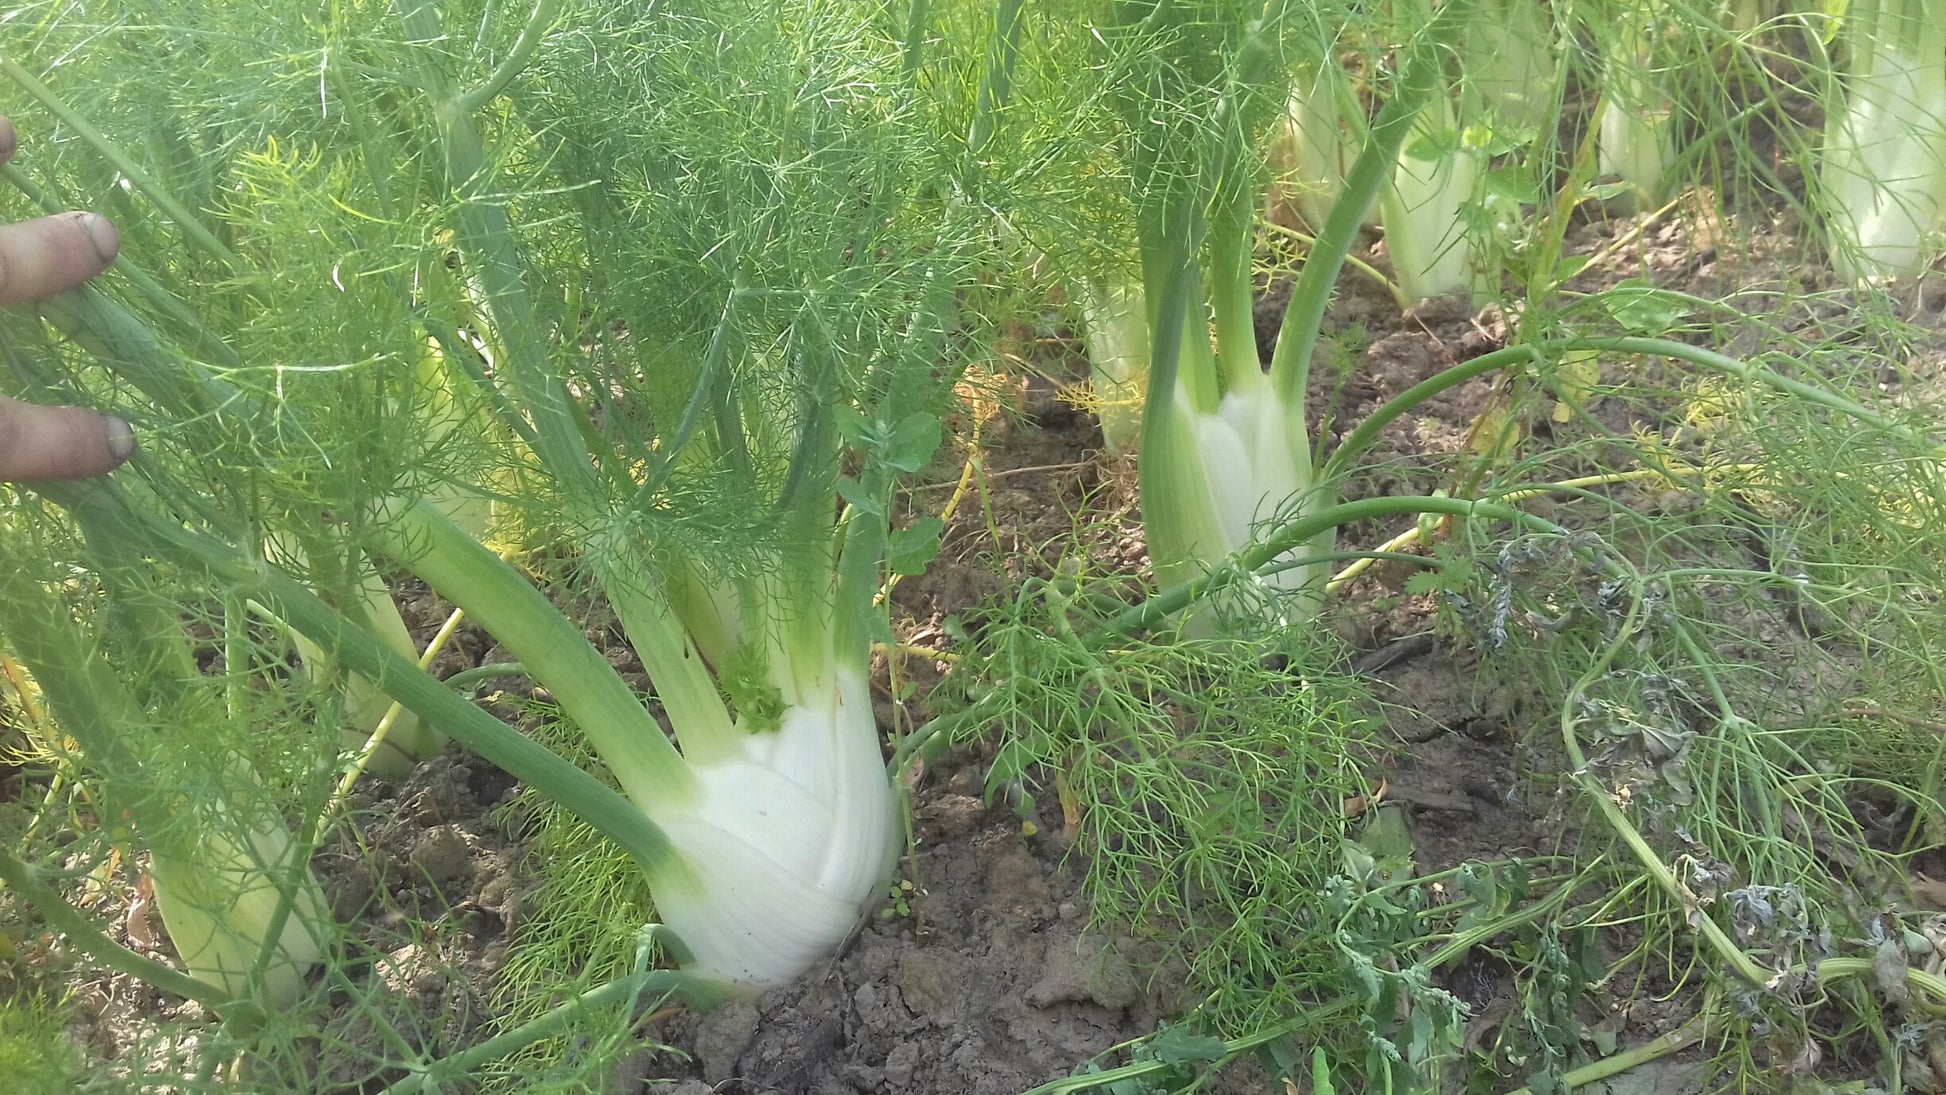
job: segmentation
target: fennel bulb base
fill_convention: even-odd
[[[150,875],[157,907],[180,959],[192,977],[240,999],[252,992],[252,972],[263,959],[260,1002],[273,1009],[287,1009],[303,995],[305,978],[324,955],[324,934],[330,917],[323,894],[308,865],[290,862],[296,848],[287,832],[267,826],[248,835],[248,848],[231,834],[219,831],[203,836],[201,845],[152,852]],[[265,955],[265,941],[282,905],[288,903],[279,934]]]
[[[838,667],[794,698],[775,731],[748,735],[743,755],[693,767],[699,793],[652,815],[676,854],[650,877],[660,919],[688,953],[685,972],[754,991],[783,984],[803,974],[836,949],[861,921],[893,866],[897,844],[895,797],[885,768],[867,680],[861,671]]]

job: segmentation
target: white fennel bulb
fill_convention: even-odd
[[[691,954],[685,969],[723,982],[756,986],[779,984],[801,975],[833,950],[857,925],[891,868],[896,847],[895,804],[880,751],[868,684],[861,673],[837,667],[824,685],[788,704],[777,729],[742,736],[740,755],[690,765],[697,788],[680,809],[651,810],[651,817],[667,836],[676,855],[652,877],[659,915]]]

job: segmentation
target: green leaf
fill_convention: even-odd
[[[837,486],[839,496],[861,516],[875,519],[882,518],[886,512],[884,503],[879,496],[864,484],[854,479],[841,479]]]
[[[1531,171],[1516,166],[1490,169],[1485,175],[1485,189],[1487,194],[1523,205],[1538,204],[1541,199],[1541,190]]]
[[[1162,1028],[1152,1041],[1151,1046],[1157,1060],[1173,1065],[1195,1062],[1215,1062],[1226,1058],[1227,1052],[1223,1040],[1209,1035],[1196,1034],[1181,1025]]]
[[[887,547],[887,564],[892,573],[900,575],[919,575],[939,553],[944,522],[936,517],[928,516],[917,519],[907,527],[891,531]]]
[[[1407,593],[1419,596],[1434,594],[1446,587],[1438,570],[1419,570],[1408,576],[1405,587]]]
[[[1376,870],[1376,860],[1356,840],[1346,839],[1341,842],[1341,850],[1346,874],[1360,885],[1368,884]]]
[[[1408,1060],[1415,1063],[1426,1061],[1431,1054],[1434,1029],[1431,1015],[1427,1007],[1422,1006],[1414,1010],[1406,1023],[1405,1032],[1405,1052]]]
[[[1500,875],[1507,892],[1509,905],[1516,904],[1526,900],[1530,892],[1528,867],[1523,860],[1516,858],[1505,862],[1500,871]]]
[[[1598,933],[1592,925],[1582,925],[1574,930],[1569,941],[1573,959],[1583,985],[1596,983],[1606,975],[1607,969],[1598,947]]]
[[[1404,809],[1391,804],[1381,806],[1372,812],[1365,828],[1358,839],[1359,845],[1382,865],[1390,863],[1409,863],[1413,857],[1415,846],[1408,826]]]
[[[1462,126],[1458,132],[1459,147],[1472,151],[1480,152],[1490,156],[1503,154],[1515,147],[1504,142],[1491,127],[1481,124]]]
[[[1612,318],[1632,334],[1643,335],[1660,335],[1670,331],[1687,313],[1688,307],[1672,296],[1641,279],[1629,279],[1618,284],[1602,295],[1600,299]]]
[[[1408,142],[1402,153],[1404,157],[1426,162],[1438,162],[1446,160],[1458,152],[1462,143],[1461,134],[1452,128],[1442,128],[1434,132],[1425,133]]]
[[[1274,1039],[1256,1048],[1256,1055],[1265,1072],[1273,1078],[1286,1077],[1299,1078],[1300,1069],[1306,1058],[1290,1037]]]
[[[871,422],[852,406],[841,403],[832,407],[833,415],[841,437],[848,443],[855,446],[864,447],[868,446],[875,433]]]
[[[885,440],[883,455],[884,462],[900,471],[911,473],[924,467],[938,447],[942,434],[941,424],[935,416],[923,413],[915,413],[900,420],[891,430]]]
[[[1497,874],[1490,868],[1468,864],[1462,866],[1458,879],[1463,892],[1475,903],[1475,907],[1463,916],[1461,920],[1476,923],[1499,916],[1504,910],[1506,905],[1504,892],[1500,886]]]
[[[897,640],[884,614],[867,605],[857,608],[854,613],[856,623],[871,641],[886,644],[895,644]]]

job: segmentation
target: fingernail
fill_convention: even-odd
[[[137,448],[137,442],[131,426],[125,419],[115,416],[106,416],[104,425],[107,447],[117,464],[125,462],[134,454]]]
[[[119,231],[107,218],[91,213],[81,214],[81,223],[99,260],[105,265],[112,262],[116,255],[119,245]]]

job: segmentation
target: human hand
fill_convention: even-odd
[[[132,456],[137,444],[127,421],[84,408],[39,406],[0,395],[0,482],[86,478],[112,470]],[[97,214],[77,212],[45,217],[19,224],[0,224],[0,306],[38,300],[73,287],[104,271],[114,259],[120,238],[115,227]],[[0,115],[0,164],[5,164],[15,151],[17,137],[9,120]]]

